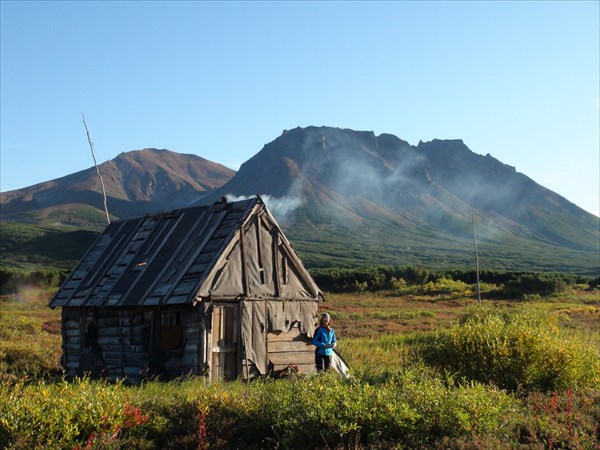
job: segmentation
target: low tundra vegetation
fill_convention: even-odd
[[[545,448],[595,448],[598,444],[597,425],[600,412],[600,394],[596,388],[547,393],[536,392],[522,399],[493,386],[475,382],[457,383],[453,378],[432,376],[425,368],[413,367],[388,373],[388,379],[373,383],[356,377],[346,380],[333,375],[297,376],[283,380],[266,379],[246,384],[239,382],[207,385],[200,379],[171,383],[150,382],[139,387],[131,387],[83,378],[71,381],[3,383],[0,387],[0,446],[16,449],[47,448],[89,449],[122,448],[150,449],[241,448]],[[469,443],[478,442],[480,446],[472,447]]]
[[[17,379],[24,376],[40,378],[59,373],[60,366],[61,346],[60,324],[57,319],[48,321],[41,317],[34,317],[20,313],[16,314],[0,309],[0,380],[7,378]]]
[[[69,380],[56,376],[60,352],[59,311],[47,311],[30,302],[21,307],[5,302],[0,310],[0,449],[88,449],[309,448],[396,448],[437,449],[514,448],[532,449],[553,448],[591,449],[600,447],[600,350],[599,346],[600,300],[592,291],[576,298],[572,294],[546,300],[497,302],[488,306],[475,306],[473,297],[455,298],[453,293],[441,298],[390,297],[388,292],[378,295],[365,293],[330,295],[325,305],[332,314],[339,337],[339,351],[353,369],[349,380],[330,374],[311,375],[293,372],[285,379],[207,384],[202,377],[167,383],[152,380],[136,387],[85,378]],[[388,325],[403,325],[403,332],[391,332]]]

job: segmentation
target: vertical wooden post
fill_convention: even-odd
[[[241,256],[243,292],[244,298],[247,298],[249,294],[248,272],[247,263],[247,259],[245,241],[245,228],[243,223],[240,229],[240,236]]]
[[[473,214],[472,218],[473,224],[474,244],[475,252],[476,272],[477,294],[477,305],[481,305],[480,283],[479,272],[478,250],[476,229],[475,214]]]

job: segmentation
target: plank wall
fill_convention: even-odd
[[[276,372],[286,369],[289,365],[297,365],[301,373],[309,373],[316,370],[315,363],[315,348],[312,344],[312,340],[305,334],[300,332],[299,326],[295,326],[287,333],[281,331],[271,332],[267,333],[267,344],[268,358],[273,371]]]

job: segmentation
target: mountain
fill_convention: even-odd
[[[126,218],[150,212],[211,203],[225,197],[261,195],[308,266],[360,266],[376,264],[417,265],[434,268],[466,268],[474,265],[474,230],[477,238],[481,270],[519,270],[560,271],[600,276],[600,219],[488,154],[484,156],[471,151],[461,140],[435,140],[414,146],[393,135],[326,127],[288,129],[240,167],[238,173],[196,156],[152,149],[124,153],[99,167],[108,191],[108,209],[115,218]],[[104,227],[103,202],[95,167],[62,178],[15,191],[0,194],[1,220],[42,226],[73,225],[90,230]],[[47,261],[48,253],[34,246],[15,245],[16,237],[2,243],[7,253],[28,261]],[[36,243],[44,243],[43,230],[16,226],[11,232],[15,236],[21,231],[37,236]]]
[[[209,203],[222,196],[262,195],[278,220],[286,223],[286,232],[305,259],[314,265],[339,265],[369,263],[416,264],[440,267],[472,265],[474,220],[483,267],[526,270],[561,270],[598,274],[600,245],[599,218],[585,211],[488,154],[484,156],[474,153],[460,140],[434,140],[413,146],[393,135],[325,127],[310,127],[287,130],[244,164],[229,182],[197,203]]]
[[[124,218],[161,210],[169,210],[187,206],[227,182],[235,172],[221,165],[195,155],[181,154],[167,150],[145,149],[121,154],[112,160],[99,165],[106,191],[108,211],[113,218]],[[38,184],[22,189],[0,193],[0,220],[44,225],[73,226],[101,229],[105,223],[102,188],[94,166],[85,170],[57,179]]]

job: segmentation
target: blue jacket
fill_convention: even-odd
[[[333,349],[337,343],[334,330],[331,327],[328,331],[327,327],[319,326],[316,331],[312,342],[317,348],[317,354],[330,356],[333,355]],[[329,344],[333,344],[332,348],[326,348],[324,347]]]

